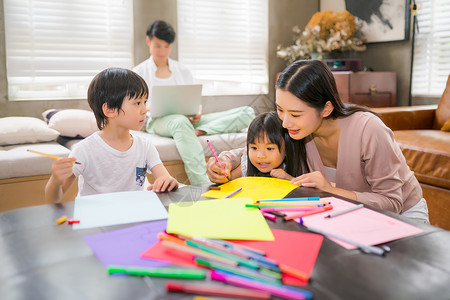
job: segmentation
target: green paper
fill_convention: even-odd
[[[260,240],[273,241],[274,237],[265,219],[257,208],[245,208],[245,204],[252,203],[252,199],[231,198],[223,199],[182,202],[178,203],[171,203],[169,206],[169,216],[167,228],[168,233],[180,234],[190,237],[199,236],[207,238],[245,240]]]

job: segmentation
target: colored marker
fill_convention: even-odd
[[[283,201],[281,202],[288,201],[305,201],[316,200],[320,200],[320,197],[301,197],[299,198],[289,198],[277,199],[259,200],[256,201],[257,203],[262,202],[274,202]]]
[[[267,292],[273,295],[288,299],[312,299],[312,293],[308,291],[303,290],[296,288],[289,287],[281,285],[275,285],[265,282],[259,282],[255,280],[240,277],[235,275],[227,274],[223,272],[212,270],[210,274],[211,279],[214,280],[223,282],[248,288]]]
[[[166,277],[176,278],[197,279],[202,279],[206,277],[207,270],[197,269],[192,269],[170,268],[154,268],[134,267],[130,267],[110,265],[107,269],[109,274],[116,274],[116,273],[132,275],[143,276]]]
[[[67,216],[63,216],[61,217],[58,219],[57,219],[56,223],[59,225],[64,223],[67,219]]]
[[[185,252],[189,253],[195,256],[199,256],[208,258],[217,261],[224,263],[224,264],[236,266],[238,263],[234,260],[227,258],[222,257],[222,256],[210,253],[207,252],[190,246],[177,244],[169,241],[162,241],[162,245],[179,250]]]
[[[361,204],[359,204],[350,208],[335,212],[330,214],[324,217],[326,218],[330,218],[344,214],[358,209],[363,207],[365,205]]]
[[[211,239],[214,241],[222,244],[230,248],[235,248],[240,249],[247,252],[265,257],[266,256],[265,252],[258,249],[250,248],[250,247],[239,244],[237,244],[223,240],[217,239]]]
[[[40,152],[28,149],[27,150],[27,151],[37,154],[42,155],[53,159],[57,159],[56,160],[61,158],[63,157],[53,155]],[[82,165],[80,164],[82,163],[74,161],[76,162],[71,162],[75,164],[79,164]]]
[[[382,256],[385,254],[385,250],[381,248],[373,246],[363,244],[359,242],[351,240],[341,236],[337,235],[336,234],[327,232],[320,229],[308,226],[305,226],[308,230],[317,233],[321,234],[328,237],[332,237],[351,244],[359,247],[363,252],[368,253],[376,254],[377,255]],[[300,226],[304,226],[302,221],[301,223],[300,221]]]
[[[278,279],[249,269],[239,267],[235,267],[229,266],[212,261],[207,260],[199,257],[195,257],[195,262],[200,265],[210,269],[217,270],[248,278],[250,279],[277,284],[281,283],[279,277]]]
[[[211,286],[210,284],[188,283],[183,282],[167,281],[166,284],[166,290],[172,292],[182,292],[196,294],[200,294],[221,296],[237,298],[258,299],[270,299],[271,295],[267,292],[252,290],[236,287],[222,285],[218,286]]]
[[[315,210],[308,211],[302,212],[297,213],[285,216],[284,218],[287,222],[287,220],[291,220],[299,217],[303,217],[306,216],[323,212],[333,209],[333,207],[332,205],[328,205],[320,208],[318,208]]]
[[[242,188],[238,188],[238,189],[229,194],[230,195],[225,196],[225,198],[230,198],[238,193],[242,190]]]
[[[69,225],[76,224],[80,223],[80,220],[76,220],[71,219],[67,220],[67,221]]]
[[[313,210],[318,208],[316,207],[312,207],[313,206],[309,207],[274,207],[262,208],[259,210],[263,213],[283,212],[296,211],[308,211]]]
[[[220,251],[241,257],[241,258],[253,260],[261,264],[266,268],[270,270],[270,276],[273,276],[277,278],[281,278],[279,274],[281,271],[279,267],[277,262],[264,256],[257,254],[235,247],[228,247],[214,240],[201,237],[193,237],[194,240],[198,242],[203,243],[204,245],[212,247]],[[263,272],[263,269],[259,270]]]
[[[274,222],[276,222],[276,216],[269,213],[263,212],[262,211],[262,215],[266,218]]]
[[[278,205],[274,205],[256,204],[245,204],[245,207],[262,208],[282,208],[303,207],[322,207],[326,205],[323,203],[312,203],[310,204],[305,204],[287,205],[289,204],[284,205],[282,204]]]
[[[209,140],[207,140],[207,143],[213,154],[216,160],[216,162],[217,162],[223,166],[225,168],[226,165],[221,161],[220,160],[217,155]],[[226,177],[230,182],[231,180],[228,174],[226,173],[225,172]]]
[[[191,246],[212,254],[223,257],[228,259],[233,260],[238,263],[238,265],[244,266],[252,269],[257,270],[259,267],[258,263],[255,262],[232,254],[226,253],[222,251],[212,248],[190,240],[186,240],[186,245]]]

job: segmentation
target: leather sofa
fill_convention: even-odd
[[[450,132],[442,131],[441,129],[446,121],[450,120],[450,74],[447,83],[438,105],[376,108],[372,110],[379,114],[381,118],[387,126],[393,130],[397,142],[402,150],[408,164],[411,169],[420,183],[423,191],[423,195],[427,202],[429,211],[429,215],[431,224],[445,229],[450,230]]]

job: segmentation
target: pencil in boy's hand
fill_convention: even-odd
[[[41,155],[54,159],[58,159],[63,158],[58,156],[53,155],[40,152],[28,149],[27,150],[27,151],[37,154]],[[82,165],[80,164],[82,163],[74,161],[76,162],[72,162],[72,163]]]
[[[209,140],[207,140],[207,143],[213,154],[217,162],[223,166],[225,168],[226,165],[221,161],[220,160],[217,155]],[[231,180],[228,174],[225,171],[226,178],[230,181],[231,181]]]

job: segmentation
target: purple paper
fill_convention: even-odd
[[[157,234],[165,231],[167,224],[167,220],[163,220],[145,223],[122,229],[110,231],[83,237],[84,241],[88,244],[96,256],[104,266],[113,265],[140,267],[164,267],[170,264],[166,261],[145,259],[141,258],[141,254],[147,249],[158,241]]]

